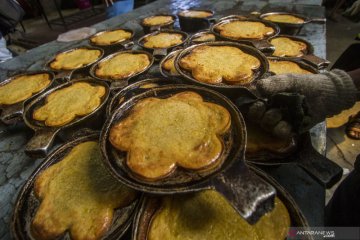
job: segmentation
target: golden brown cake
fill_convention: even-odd
[[[127,152],[127,156],[126,163],[130,170],[140,176],[148,180],[155,180],[163,178],[169,175],[179,166],[186,169],[197,170],[204,170],[218,164],[223,150],[223,143],[221,137],[230,128],[231,120],[229,112],[223,107],[214,103],[204,102],[202,97],[196,93],[192,92],[182,92],[165,99],[153,98],[147,98],[138,102],[132,109],[129,115],[123,120],[115,124],[110,130],[109,140],[116,149]]]
[[[274,14],[266,16],[262,19],[274,22],[284,23],[301,24],[305,22],[304,19],[297,17],[293,15],[287,14]]]
[[[72,51],[61,53],[57,55],[56,56],[54,60],[50,63],[50,67],[53,69],[58,70],[72,70],[80,68],[96,61],[100,58],[101,54],[100,50],[89,49],[85,48],[79,48]]]
[[[173,47],[173,46],[181,44],[183,41],[183,35],[178,33],[172,33],[162,32],[154,35],[151,35],[144,38],[144,46],[148,48],[166,48]]]
[[[193,42],[204,42],[215,41],[216,39],[214,34],[210,33],[205,33],[207,34],[202,34],[199,36],[192,39]]]
[[[181,12],[177,15],[183,16],[182,17],[199,18],[205,18],[209,17],[213,15],[214,14],[208,11],[194,10],[186,10]]]
[[[174,55],[165,61],[162,66],[166,71],[170,72],[171,75],[179,75],[179,74],[176,69],[174,63],[175,59],[177,56],[177,54]]]
[[[195,79],[199,81],[214,84],[222,83],[233,84],[247,84],[254,79],[254,73],[260,66],[260,61],[255,57],[249,54],[245,53],[237,47],[229,46],[200,46],[193,49],[189,54],[182,58],[181,58],[179,63],[182,68],[190,72]]]
[[[19,76],[15,78],[9,82],[5,84],[0,86],[0,105],[9,105],[17,103],[25,100],[29,98],[34,94],[39,92],[48,86],[51,82],[51,76],[45,72],[40,74],[36,74]]]
[[[147,54],[141,53],[125,53],[127,52],[118,54],[111,58],[106,60],[99,63],[95,71],[95,75],[100,78],[105,78],[115,80],[120,80],[128,78],[146,69],[151,63],[151,62]]]
[[[290,73],[299,74],[311,74],[313,73],[309,71],[302,68],[296,63],[291,61],[281,60],[269,60],[269,68],[270,72],[272,72],[276,74],[286,74]]]
[[[245,39],[262,39],[275,33],[275,30],[272,28],[267,26],[261,22],[247,21],[230,21],[232,22],[222,24],[216,27],[215,30],[219,32],[220,35],[224,37],[238,40]]]
[[[120,29],[116,30],[114,30],[102,32],[101,34],[91,37],[90,40],[93,43],[97,45],[109,45],[125,41],[131,38],[132,34],[131,32]]]
[[[102,163],[102,155],[97,141],[88,141],[77,145],[59,162],[51,166],[39,174],[35,181],[34,188],[35,195],[41,202],[31,223],[31,231],[34,237],[39,240],[57,239],[68,230],[73,240],[92,240],[99,239],[106,234],[112,224],[115,210],[128,206],[136,198],[136,192],[119,183],[107,171]]]
[[[150,224],[147,239],[150,240],[167,239],[176,240],[220,240],[233,240],[237,239],[246,240],[285,240],[290,226],[290,219],[288,211],[282,202],[277,198],[275,198],[275,206],[273,210],[265,215],[254,225],[250,225],[238,214],[221,194],[213,190],[206,190],[206,191],[178,196],[170,196],[162,198],[161,207],[154,215]]]
[[[151,16],[144,19],[143,18],[142,24],[147,26],[151,26],[166,25],[174,22],[174,20],[172,16]]]
[[[46,97],[45,104],[33,111],[33,119],[40,121],[45,121],[45,126],[62,126],[73,121],[76,117],[80,116],[84,116],[89,114],[93,112],[102,102],[102,98],[105,94],[106,90],[104,86],[94,86],[86,82],[77,82],[69,86],[55,91],[50,94]]]
[[[272,39],[271,38],[270,42],[275,48],[275,50],[273,54],[274,56],[283,57],[299,57],[303,56],[305,51],[307,50],[307,46],[304,42],[293,40],[289,38],[285,37],[277,37]]]

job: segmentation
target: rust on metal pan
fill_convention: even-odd
[[[92,133],[75,139],[70,142],[63,145],[45,159],[39,167],[34,171],[20,191],[13,212],[11,224],[11,230],[13,238],[18,240],[35,239],[32,235],[30,228],[30,225],[40,204],[39,200],[35,197],[33,189],[36,177],[52,165],[61,161],[71,150],[74,147],[82,142],[98,140],[100,135],[97,133]],[[120,239],[130,226],[132,222],[136,209],[139,203],[139,197],[127,207],[115,210],[113,223],[107,234],[101,239],[105,240],[109,239]],[[70,239],[69,233],[65,233],[60,239]]]
[[[218,22],[211,27],[211,32],[217,36],[220,39],[237,42],[254,46],[255,47],[261,51],[265,53],[271,53],[274,51],[274,47],[269,43],[268,38],[276,36],[280,33],[280,29],[277,25],[272,22],[264,20],[251,18],[247,18],[242,16],[238,16],[234,15],[236,16],[230,16],[223,18],[223,20]],[[216,29],[216,28],[221,25],[226,24],[233,22],[237,22],[235,21],[245,21],[258,22],[262,23],[266,26],[271,28],[274,29],[274,33],[261,39],[235,39],[227,37],[222,36]]]
[[[30,156],[35,157],[42,156],[46,156],[49,150],[52,145],[55,138],[58,134],[68,129],[78,129],[84,126],[93,125],[101,123],[102,121],[105,110],[105,107],[109,96],[110,90],[107,84],[101,81],[95,80],[91,78],[86,78],[84,79],[80,79],[65,83],[51,89],[43,93],[26,105],[23,116],[24,121],[26,125],[35,131],[34,135],[26,145],[25,152]],[[58,90],[69,86],[78,82],[86,82],[93,85],[101,86],[105,87],[106,91],[105,95],[102,97],[102,101],[100,105],[91,113],[82,117],[78,117],[69,123],[62,126],[56,127],[52,127],[46,126],[43,122],[34,120],[32,116],[35,109],[44,104],[46,99],[48,95]]]
[[[91,65],[95,63],[101,59],[104,55],[104,50],[101,48],[92,46],[88,46],[84,45],[86,46],[81,46],[64,51],[61,51],[54,55],[54,57],[49,61],[45,64],[45,69],[50,70],[56,73],[55,78],[58,79],[63,79],[66,81],[70,81],[74,72],[79,71],[87,73]],[[92,50],[99,50],[101,53],[98,59],[91,63],[84,65],[81,67],[70,70],[64,70],[54,69],[50,66],[53,61],[55,61],[57,55],[61,53],[64,53],[71,52],[78,49],[82,49],[84,48]]]
[[[218,41],[214,42],[209,42],[190,46],[186,48],[178,54],[175,60],[175,67],[177,70],[185,79],[194,84],[205,86],[222,92],[227,96],[229,94],[233,94],[235,90],[243,90],[246,92],[253,82],[264,77],[268,74],[269,65],[266,56],[258,50],[252,47],[234,42]],[[200,46],[230,46],[239,48],[240,50],[257,58],[260,62],[260,67],[255,72],[253,79],[250,83],[243,85],[237,85],[233,84],[233,85],[222,83],[216,84],[212,84],[198,81],[193,77],[191,73],[181,68],[179,62],[182,58],[191,53],[193,49]],[[230,91],[233,93],[228,93]]]
[[[171,14],[165,13],[160,13],[153,15],[145,17],[146,18],[141,19],[140,24],[143,28],[145,34],[147,34],[156,31],[169,29],[170,30],[174,28],[174,25],[176,20],[176,16]],[[149,25],[144,24],[144,19],[147,18],[152,17],[154,16],[168,16],[172,17],[173,21],[166,24],[154,25],[151,26]]]
[[[130,99],[132,97],[138,94],[140,94],[152,88],[170,84],[179,83],[181,82],[178,80],[162,78],[149,78],[147,79],[140,80],[125,87],[118,92],[110,99],[106,109],[106,116],[109,117],[113,112],[116,109],[123,103]]]
[[[283,37],[291,39],[295,41],[299,41],[305,43],[307,47],[306,46],[306,51],[304,51],[302,56],[298,57],[282,57],[285,59],[290,59],[303,61],[314,67],[318,69],[322,69],[327,67],[330,63],[328,60],[320,58],[320,57],[314,55],[314,49],[312,44],[306,40],[301,38],[289,35],[280,35],[272,37],[268,38],[270,43],[272,39],[280,37]]]
[[[134,44],[133,40],[132,40],[134,36],[134,31],[130,29],[124,28],[116,28],[112,29],[109,29],[101,31],[100,31],[89,37],[89,44],[93,46],[103,48],[105,52],[105,55],[118,50],[121,49],[131,49]],[[92,41],[92,38],[100,35],[107,32],[115,31],[116,30],[123,30],[131,33],[131,37],[129,39],[121,40],[114,42],[110,44],[98,44]]]
[[[137,45],[138,45],[148,51],[151,52],[156,60],[160,60],[165,56],[171,51],[186,44],[188,41],[189,37],[187,33],[182,31],[174,30],[159,30],[161,31],[156,31],[143,36],[137,41]],[[148,48],[144,46],[144,40],[146,37],[159,34],[160,33],[181,34],[183,37],[182,42],[176,45],[166,48]]]
[[[263,19],[268,16],[273,15],[291,15],[301,19],[305,22],[301,23],[295,23],[277,22],[273,22],[275,23],[280,27],[282,35],[283,34],[295,35],[297,34],[301,31],[302,27],[307,24],[312,22],[315,23],[319,23],[323,24],[326,23],[326,18],[309,18],[299,14],[286,12],[267,12],[269,13],[260,14],[258,18]]]
[[[155,196],[144,196],[141,200],[138,211],[135,216],[132,231],[132,240],[144,240],[148,239],[148,235],[149,231],[152,221],[156,214],[161,208],[161,197]],[[291,196],[279,183],[264,172],[254,166],[250,166],[251,171],[262,179],[270,184],[276,188],[277,193],[277,197],[283,202],[287,209],[289,213],[292,227],[297,227],[308,228],[309,224],[298,206]],[[304,239],[309,240],[313,238],[309,235],[304,237]]]
[[[123,88],[129,84],[129,80],[134,78],[146,72],[150,69],[154,62],[154,57],[148,52],[140,50],[125,50],[127,51],[122,51],[116,52],[102,59],[92,66],[89,71],[90,76],[100,81],[103,81],[108,83],[110,87],[111,90]],[[104,62],[120,54],[125,54],[123,53],[141,54],[145,54],[149,57],[150,63],[145,69],[126,78],[120,79],[103,78],[96,75],[96,71],[100,63]]]
[[[100,138],[100,145],[104,158],[104,164],[117,179],[124,184],[130,187],[144,192],[156,194],[166,194],[194,192],[206,189],[215,189],[221,192],[229,201],[244,219],[250,222],[254,222],[272,208],[275,192],[274,188],[260,179],[250,172],[244,162],[246,134],[245,123],[240,113],[232,102],[224,96],[217,92],[206,88],[196,86],[177,84],[151,88],[147,91],[137,95],[122,103],[112,114],[107,120],[103,127]],[[186,170],[178,167],[171,175],[157,181],[148,181],[135,175],[126,165],[126,153],[114,149],[109,141],[109,134],[112,126],[126,117],[137,102],[149,97],[166,98],[184,91],[193,91],[201,95],[205,101],[218,104],[226,108],[229,112],[231,116],[231,125],[230,129],[223,137],[224,148],[220,157],[221,163],[209,170],[197,171]]]
[[[0,120],[4,123],[10,125],[10,124],[14,124],[20,121],[22,121],[23,118],[22,118],[24,110],[24,105],[28,102],[40,95],[40,94],[54,86],[55,79],[55,75],[53,72],[44,70],[40,70],[36,71],[28,71],[30,72],[19,73],[8,78],[0,83],[0,86],[5,85],[12,81],[14,79],[21,76],[40,74],[48,74],[50,79],[50,83],[45,88],[29,97],[29,98],[11,105],[0,105],[0,109],[1,113],[0,116]]]

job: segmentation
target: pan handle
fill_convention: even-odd
[[[36,130],[34,135],[27,144],[25,148],[25,153],[31,157],[45,157],[47,154],[49,149],[52,145],[56,135],[59,132],[60,128],[56,128],[54,129],[42,129]]]
[[[127,86],[128,84],[128,78],[127,80],[123,80],[115,81],[111,82],[110,86],[110,90],[112,91],[121,89]]]
[[[19,102],[21,103],[14,104],[10,106],[4,107],[2,113],[1,111],[0,119],[2,122],[8,125],[10,125],[22,120],[23,108],[23,102]]]
[[[303,61],[307,62],[308,63],[313,66],[314,66],[318,69],[322,69],[327,67],[330,63],[328,60],[324,59],[323,59],[312,54],[307,54],[309,55],[305,55],[302,57]]]
[[[55,79],[65,80],[66,82],[69,81],[70,81],[72,73],[73,73],[73,70],[70,70],[66,71],[61,71],[57,73],[56,72]]]
[[[128,41],[130,42],[127,42],[123,44],[122,43],[123,48],[127,50],[132,49],[133,45],[134,47],[134,42],[132,41]]]
[[[256,40],[252,41],[253,46],[262,52],[267,54],[271,54],[275,51],[275,47],[266,40],[262,39],[264,40]]]
[[[160,60],[165,56],[167,55],[167,50],[166,48],[160,49],[160,48],[158,49],[154,49],[153,54],[153,55],[156,60]]]
[[[341,167],[321,154],[316,151],[312,145],[309,135],[304,137],[304,142],[301,144],[302,148],[296,155],[296,163],[312,176],[320,183],[326,187],[326,188],[330,188],[340,180],[342,176],[343,170]]]
[[[273,208],[276,191],[274,187],[257,176],[249,170],[243,161],[239,161],[240,164],[233,166],[224,173],[213,180],[213,185],[218,192],[222,194],[242,217],[251,224],[256,223],[265,213],[270,211]]]
[[[309,20],[309,23],[315,23],[322,24],[326,23],[326,18],[313,18]]]

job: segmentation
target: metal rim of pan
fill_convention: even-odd
[[[240,113],[232,102],[220,93],[203,87],[182,84],[169,85],[158,87],[150,89],[143,93],[136,95],[120,105],[108,118],[102,129],[100,137],[100,144],[103,155],[104,163],[111,173],[122,183],[130,187],[144,192],[164,194],[197,191],[205,188],[212,184],[209,180],[224,171],[230,168],[237,162],[244,163],[244,153],[246,134],[245,123]],[[126,153],[122,153],[116,150],[108,140],[110,129],[113,125],[125,118],[130,110],[139,100],[150,97],[165,98],[184,91],[192,91],[199,94],[207,101],[214,102],[226,108],[230,112],[232,124],[229,132],[229,136],[223,141],[224,145],[223,153],[220,160],[222,161],[215,169],[207,170],[202,173],[201,172],[184,170],[180,168],[176,168],[169,177],[164,178],[158,181],[149,181],[133,174],[130,169],[126,166]]]

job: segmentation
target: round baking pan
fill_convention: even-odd
[[[108,83],[110,87],[111,90],[115,89],[119,89],[124,87],[128,85],[130,80],[135,78],[137,76],[144,73],[150,69],[154,62],[154,57],[149,53],[145,51],[139,50],[125,50],[127,51],[122,51],[116,52],[106,57],[99,61],[91,67],[89,72],[90,76],[100,81],[103,81]],[[119,79],[115,79],[98,77],[96,74],[96,70],[97,70],[99,64],[108,60],[120,54],[125,54],[123,53],[142,54],[146,54],[150,60],[150,64],[143,70],[128,77]]]
[[[304,22],[302,23],[296,23],[274,22],[275,23],[279,26],[281,30],[281,34],[295,35],[299,33],[304,25],[312,22],[313,23],[318,23],[325,24],[326,22],[326,18],[309,18],[299,14],[284,12],[270,12],[262,14],[258,18],[263,19],[268,16],[273,15],[291,15],[299,18],[304,20]]]
[[[174,28],[174,25],[176,20],[176,16],[171,14],[165,13],[160,13],[153,15],[145,17],[145,18],[141,19],[140,24],[143,28],[144,33],[147,34],[155,31],[166,30],[170,30]],[[144,24],[144,20],[147,18],[151,17],[155,17],[153,16],[168,16],[172,17],[173,21],[166,24],[154,25],[150,25]]]
[[[190,32],[194,32],[205,29],[208,29],[216,20],[214,17],[215,12],[212,10],[207,9],[203,9],[191,8],[192,9],[183,10],[177,13],[179,20],[180,27],[182,31]],[[183,16],[179,13],[187,11],[202,11],[207,12],[212,14],[211,16],[204,18],[189,17]]]
[[[99,138],[99,134],[93,134],[95,133],[77,138],[63,145],[45,159],[39,167],[34,171],[20,191],[13,212],[11,224],[11,230],[13,238],[18,240],[35,239],[32,235],[30,228],[31,222],[41,202],[36,197],[33,190],[36,177],[49,167],[59,162],[70,152],[72,148],[81,143],[88,141],[97,141]],[[102,239],[120,239],[130,226],[132,222],[135,211],[139,202],[139,198],[135,200],[129,206],[115,210],[113,223],[109,231]],[[61,237],[56,239],[71,239],[68,232]]]
[[[42,157],[46,156],[56,136],[60,133],[66,130],[70,132],[81,129],[81,127],[89,127],[93,128],[100,127],[100,125],[103,121],[104,113],[106,104],[109,96],[110,90],[107,84],[104,82],[92,79],[93,78],[88,78],[84,79],[80,79],[69,82],[64,83],[45,92],[40,95],[28,104],[26,106],[24,110],[23,118],[26,125],[35,131],[34,135],[27,144],[25,149],[25,153],[32,157]],[[33,119],[33,113],[35,109],[41,106],[45,103],[47,96],[56,91],[67,87],[78,82],[85,82],[94,85],[101,86],[105,87],[106,91],[105,95],[102,97],[102,101],[100,105],[91,113],[84,116],[78,117],[69,123],[62,126],[54,127],[46,126],[42,121],[38,121]]]
[[[299,41],[305,43],[307,47],[305,52],[303,56],[299,57],[283,57],[281,58],[287,59],[291,59],[296,60],[303,61],[314,67],[318,69],[322,69],[327,67],[330,63],[327,59],[323,59],[314,55],[314,49],[311,43],[301,38],[288,35],[277,35],[279,36],[270,37],[268,40],[270,43],[272,39],[280,37],[283,37],[291,39],[295,41]]]
[[[257,49],[252,47],[234,42],[215,41],[217,42],[209,42],[190,46],[185,49],[178,54],[175,60],[175,67],[181,76],[185,79],[191,83],[203,86],[220,91],[228,96],[235,93],[236,95],[236,91],[243,90],[249,91],[247,90],[251,85],[251,83],[257,80],[262,78],[268,74],[269,65],[266,56]],[[250,83],[242,85],[232,85],[223,83],[217,84],[212,84],[198,81],[193,77],[191,73],[187,71],[182,69],[179,64],[180,59],[192,52],[190,51],[200,46],[230,46],[238,48],[244,52],[253,56],[257,58],[260,62],[260,67],[255,73],[253,79]]]
[[[182,75],[178,74],[173,74],[169,71],[163,68],[163,64],[168,60],[174,57],[184,49],[178,49],[171,52],[160,61],[159,66],[159,70],[162,76],[169,78],[179,77]]]
[[[144,196],[141,201],[133,223],[132,234],[132,240],[146,240],[148,235],[151,223],[158,210],[160,210],[161,204],[161,197],[153,196]],[[301,211],[299,207],[288,192],[275,180],[264,172],[257,168],[252,166],[249,166],[252,172],[268,183],[275,187],[277,192],[277,197],[283,202],[287,209],[289,213],[291,221],[291,226],[294,227],[308,228],[309,224]],[[308,235],[303,237],[306,239],[312,239],[311,235]],[[173,220],[176,221],[176,219]],[[203,220],[206,221],[206,219]]]
[[[177,84],[151,88],[147,91],[137,95],[122,103],[112,114],[107,120],[103,127],[100,138],[100,145],[104,157],[103,159],[110,172],[122,183],[134,189],[149,193],[158,194],[172,194],[179,193],[194,192],[206,189],[216,189],[225,195],[229,201],[242,216],[250,222],[254,222],[266,212],[270,210],[273,203],[275,193],[275,189],[250,172],[244,162],[244,156],[246,136],[245,124],[241,115],[237,109],[231,101],[219,93],[206,88],[188,85],[181,85]],[[192,91],[201,95],[206,102],[212,102],[220,105],[226,108],[229,112],[231,116],[231,126],[229,132],[223,136],[223,150],[219,160],[222,163],[210,170],[196,171],[186,170],[178,167],[171,175],[156,181],[150,181],[140,177],[133,173],[126,165],[126,153],[116,150],[109,141],[110,129],[118,122],[125,118],[129,113],[134,105],[143,99],[151,97],[162,98],[167,98],[181,92]]]
[[[10,124],[14,124],[20,121],[22,121],[23,118],[22,118],[24,110],[24,106],[26,102],[30,101],[35,98],[43,92],[51,88],[55,83],[55,75],[53,72],[44,70],[38,70],[40,71],[35,71],[29,72],[19,73],[8,78],[1,82],[0,83],[0,87],[9,83],[13,80],[21,76],[24,76],[40,74],[48,74],[50,79],[50,83],[44,88],[38,92],[34,94],[28,98],[22,101],[9,105],[1,105],[0,103],[0,120],[4,123],[10,125]]]
[[[104,50],[101,48],[92,46],[88,46],[84,45],[86,46],[81,46],[64,51],[61,51],[56,54],[55,55],[51,60],[46,63],[45,68],[47,70],[48,70],[52,71],[56,73],[55,76],[56,79],[64,79],[65,81],[69,81],[74,73],[75,72],[79,72],[87,74],[91,65],[95,63],[99,60],[104,56]],[[98,59],[91,63],[85,65],[81,67],[67,70],[63,69],[55,69],[51,68],[51,64],[56,58],[58,54],[71,52],[78,49],[84,49],[82,48],[93,50],[98,50],[102,53],[101,54],[98,58]]]
[[[134,36],[134,31],[130,29],[122,28],[115,28],[113,29],[109,29],[101,31],[100,31],[89,37],[89,44],[93,46],[103,48],[105,52],[105,55],[107,55],[113,52],[114,52],[125,49],[131,49],[134,44],[134,43],[132,40]],[[98,44],[92,41],[92,38],[103,34],[107,32],[115,31],[117,30],[123,30],[131,33],[131,37],[129,39],[117,41],[113,43],[109,44]]]
[[[106,109],[106,116],[109,117],[113,112],[116,109],[123,103],[125,102],[134,96],[142,93],[149,90],[151,88],[157,87],[170,84],[179,83],[181,82],[179,80],[162,78],[150,78],[146,79],[140,80],[125,87],[118,92],[110,99]]]
[[[241,16],[237,17],[233,16],[229,16],[224,18],[223,19],[223,20],[218,22],[211,27],[211,32],[216,35],[219,39],[221,39],[229,41],[233,41],[245,44],[251,45],[263,52],[266,53],[271,53],[275,50],[273,46],[269,43],[268,38],[277,36],[280,32],[280,30],[278,26],[272,22],[259,19],[249,18],[245,18]],[[216,28],[221,25],[227,24],[232,22],[236,22],[237,21],[243,21],[258,22],[262,23],[266,26],[271,28],[274,29],[274,33],[261,39],[249,39],[245,38],[241,39],[236,39],[223,36],[218,32]]]
[[[170,52],[174,49],[183,45],[187,43],[188,39],[189,38],[187,33],[181,31],[175,30],[159,30],[161,31],[156,31],[143,36],[137,42],[137,44],[146,50],[153,54],[153,55],[156,60],[160,60]],[[158,34],[160,33],[175,33],[180,34],[183,36],[183,40],[182,43],[166,48],[148,48],[144,46],[144,39],[149,36]]]

